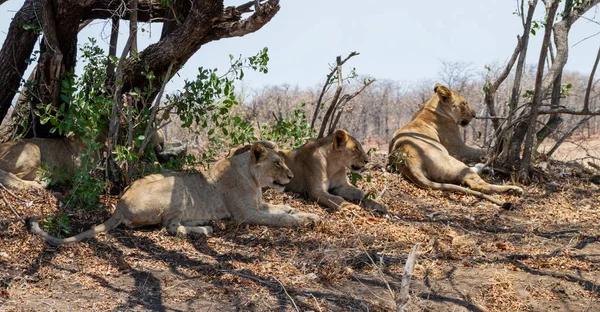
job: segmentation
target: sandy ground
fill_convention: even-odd
[[[378,195],[385,191],[381,199],[389,208],[389,214],[383,216],[364,209],[331,211],[291,194],[267,191],[264,196],[267,202],[284,203],[321,216],[322,222],[298,229],[283,229],[235,223],[229,220],[214,222],[215,234],[182,239],[170,236],[162,228],[135,230],[120,228],[84,242],[55,248],[28,232],[21,218],[67,213],[71,215],[73,232],[78,233],[107,219],[117,198],[104,198],[105,211],[63,211],[58,207],[63,195],[44,191],[2,193],[0,221],[0,311],[357,311],[393,311],[395,306],[394,295],[398,291],[407,254],[416,243],[422,243],[412,281],[410,311],[600,311],[600,192],[598,186],[583,178],[580,169],[552,162],[546,169],[547,179],[527,186],[524,196],[503,195],[498,197],[516,204],[517,209],[509,211],[471,196],[422,190],[394,174],[384,173],[381,168],[382,158],[375,158],[370,165],[371,182],[359,181],[361,188]],[[486,180],[499,184],[511,182],[487,176]],[[8,207],[19,213],[19,218]]]

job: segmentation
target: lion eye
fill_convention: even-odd
[[[276,167],[281,167],[282,165],[280,161],[278,161],[275,163]]]

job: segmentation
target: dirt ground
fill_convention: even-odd
[[[266,202],[283,203],[320,215],[322,222],[299,229],[284,229],[238,224],[229,220],[214,222],[215,233],[208,237],[201,236],[184,239],[169,236],[164,229],[153,228],[138,230],[120,228],[84,242],[55,248],[30,233],[10,207],[23,218],[60,214],[62,194],[43,191],[3,193],[0,208],[0,311],[371,311],[394,311],[395,304],[392,294],[398,291],[408,251],[418,242],[422,243],[414,273],[409,311],[600,311],[600,187],[583,178],[579,168],[551,162],[544,165],[547,179],[525,186],[526,192],[522,197],[503,195],[498,197],[516,204],[516,209],[509,211],[470,196],[419,189],[396,174],[383,173],[381,156],[370,164],[371,182],[359,181],[361,188],[378,195],[385,191],[381,200],[389,206],[389,215],[379,215],[365,209],[330,211],[293,195],[267,191],[264,196]],[[85,212],[66,211],[71,214],[73,233],[78,233],[107,219],[110,211]],[[114,208],[116,198],[104,198],[105,207]],[[493,183],[507,183],[496,179]]]

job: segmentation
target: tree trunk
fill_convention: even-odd
[[[552,114],[549,118],[545,125],[537,132],[536,137],[536,146],[539,146],[545,139],[556,131],[563,121],[559,114]],[[557,78],[553,85],[551,99],[551,109],[558,108],[560,104],[561,92],[562,73],[557,76]]]
[[[533,153],[533,147],[534,135],[539,108],[541,107],[543,98],[548,88],[544,88],[542,84],[544,77],[544,63],[548,53],[552,31],[552,26],[558,7],[559,0],[553,0],[547,13],[544,36],[538,63],[533,99],[531,106],[524,145],[523,156],[520,165],[520,178],[527,181],[529,174],[529,170]],[[555,82],[556,78],[551,81]]]
[[[28,65],[25,60],[30,57],[39,34],[38,30],[40,26],[37,20],[37,16],[41,15],[41,8],[38,1],[31,0],[26,0],[22,7],[15,15],[11,23],[5,40],[0,53],[0,71],[2,74],[0,77],[0,120],[3,120],[6,115],[14,97],[18,90],[23,75]]]
[[[30,58],[41,28],[45,36],[41,46],[37,74],[37,79],[41,84],[30,89],[36,97],[33,106],[38,107],[51,103],[56,108],[60,102],[61,80],[65,78],[65,72],[72,70],[75,66],[77,51],[77,35],[80,22],[87,20],[112,18],[114,14],[121,14],[120,19],[128,19],[131,12],[127,10],[122,11],[123,5],[130,7],[132,0],[117,1],[107,0],[27,0],[12,21],[7,37],[0,53],[0,69],[3,73],[0,83],[0,118],[4,118],[18,89],[21,78],[27,66],[26,59]],[[170,63],[174,63],[172,74],[174,75],[203,44],[219,39],[242,36],[256,31],[270,21],[279,10],[279,0],[255,1],[236,7],[223,8],[223,0],[197,0],[175,1],[172,8],[164,8],[161,0],[149,0],[137,2],[138,11],[137,17],[139,22],[167,22],[167,26],[160,41],[150,46],[134,57],[130,57],[124,61],[123,76],[123,92],[147,86],[148,80],[140,73],[151,70],[156,77],[164,76]],[[50,126],[37,123],[27,135],[49,136]],[[161,79],[156,79],[146,102],[150,104],[160,89]],[[250,12],[254,5],[254,13],[250,16],[242,19],[242,13]],[[167,13],[178,18],[173,22],[166,19]]]
[[[77,36],[81,19],[81,8],[76,5],[59,2],[63,5],[68,5],[71,7],[67,10],[63,8],[55,8],[58,1],[52,0],[42,0],[42,30],[44,34],[43,43],[40,48],[40,57],[38,62],[37,75],[36,79],[39,83],[31,90],[35,96],[36,107],[52,104],[54,108],[60,107],[60,102],[61,82],[65,77],[65,72],[75,67],[77,52]],[[36,117],[25,137],[51,137],[59,134],[49,132],[53,125],[47,124],[40,124]]]
[[[513,120],[516,125],[513,133],[509,138],[508,146],[506,146],[507,150],[505,164],[509,167],[517,166],[520,158],[521,144],[525,136],[527,130],[527,126],[525,122],[520,120],[514,121],[514,115],[516,114],[516,111],[520,94],[521,80],[524,68],[525,60],[528,48],[528,44],[533,16],[537,4],[537,0],[529,1],[529,6],[524,28],[523,35],[521,41],[521,51],[518,58],[514,82],[512,87],[511,96],[509,103],[509,112],[507,124],[507,127],[512,126]],[[500,145],[504,142],[503,138],[499,138],[497,141]]]

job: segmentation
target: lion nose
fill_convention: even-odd
[[[293,172],[292,174],[291,172],[287,174],[288,179],[290,179],[290,180],[294,177]]]

